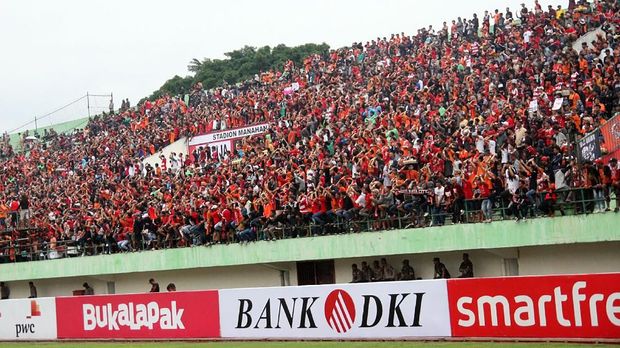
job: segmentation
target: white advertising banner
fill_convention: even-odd
[[[222,338],[249,338],[253,339],[274,338],[305,338],[310,339],[333,338],[340,339],[430,337],[449,337],[451,333],[447,291],[447,284],[445,280],[424,280],[420,281],[392,282],[269,288],[239,289],[220,290],[220,323]]]
[[[56,307],[54,298],[38,298],[36,299],[24,299],[4,300],[0,301],[0,340],[49,340],[57,338]]]
[[[269,123],[265,123],[261,124],[256,124],[256,125],[214,132],[196,136],[189,140],[189,146],[196,146],[229,140],[233,140],[251,136],[265,133],[270,127]]]

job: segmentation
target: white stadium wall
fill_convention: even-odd
[[[607,242],[605,243],[597,243],[554,245],[524,248],[519,248],[519,275],[542,275],[562,273],[571,273],[616,272],[620,270],[620,242]]]
[[[219,267],[159,272],[131,273],[112,275],[103,275],[96,277],[79,277],[56,279],[44,279],[35,281],[39,297],[56,296],[70,296],[74,290],[82,290],[82,285],[85,281],[94,288],[95,294],[106,294],[141,293],[147,291],[150,287],[147,281],[151,278],[157,279],[163,292],[168,283],[174,283],[178,290],[195,290],[252,287],[282,286],[281,269],[289,272],[289,277],[285,279],[291,285],[297,285],[296,263],[292,262],[279,264],[263,265],[251,265],[232,267]],[[10,282],[11,298],[23,298],[29,296],[29,289],[27,280],[18,282]],[[109,287],[109,283],[113,283],[113,293]]]
[[[297,262],[280,262],[282,263],[205,268],[155,272],[131,273],[112,275],[102,275],[95,277],[83,277],[44,279],[34,281],[40,296],[64,296],[71,295],[73,290],[80,290],[82,283],[87,282],[94,288],[96,294],[127,293],[140,293],[149,289],[148,278],[155,278],[163,290],[170,281],[180,290],[224,289],[250,287],[262,287],[288,285],[297,285]],[[574,274],[598,272],[612,272],[620,270],[620,242],[606,242],[559,245],[540,247],[490,249],[468,251],[473,262],[476,277],[489,277],[527,275]],[[416,276],[425,279],[432,279],[434,271],[432,257],[439,257],[446,266],[453,277],[457,277],[462,255],[460,251],[386,256],[387,261],[398,271],[402,265],[402,260],[408,259],[415,270]],[[351,279],[351,265],[356,262],[360,267],[362,260],[371,264],[375,260],[380,260],[381,256],[368,256],[370,257],[338,259],[334,260],[334,277],[337,284],[349,283]],[[11,298],[24,298],[29,296],[28,281],[10,282]]]

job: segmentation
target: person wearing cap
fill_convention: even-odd
[[[451,278],[450,274],[446,267],[440,260],[440,258],[436,257],[434,259],[433,257],[434,269],[434,279],[447,279]]]

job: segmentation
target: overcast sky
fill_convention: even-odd
[[[9,131],[62,106],[86,94],[101,94],[113,92],[116,105],[120,105],[120,98],[129,98],[133,103],[157,89],[168,79],[175,75],[187,76],[187,63],[193,58],[222,58],[224,53],[246,45],[257,46],[284,44],[291,46],[306,43],[326,43],[333,47],[339,47],[393,33],[415,33],[418,28],[432,24],[436,27],[459,16],[470,18],[472,14],[509,6],[514,13],[522,1],[532,8],[534,0],[475,0],[435,1],[413,0],[325,0],[302,1],[282,0],[229,0],[223,1],[177,0],[54,0],[0,0],[0,124],[0,132]],[[87,115],[86,101],[82,101],[39,122],[40,127]],[[566,5],[567,0],[541,0],[544,9],[549,3]],[[107,100],[95,99],[90,102],[99,107],[107,107]]]

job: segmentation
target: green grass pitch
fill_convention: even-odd
[[[54,343],[50,342],[40,343],[10,343],[4,342],[0,343],[3,348],[49,347],[72,348],[153,348],[157,347],[176,348],[272,348],[326,348],[331,347],[354,348],[423,348],[432,348],[436,347],[449,348],[541,348],[584,348],[592,345],[579,343],[544,343],[540,342],[522,343],[476,342],[361,342],[342,342],[333,341],[329,342],[147,342],[111,342],[107,343],[91,342],[62,342]],[[613,345],[596,344],[595,347],[613,347]]]

